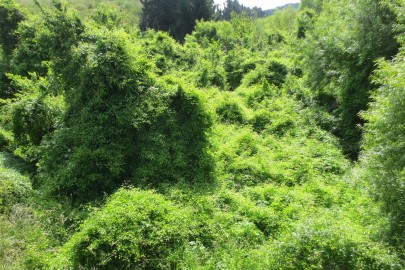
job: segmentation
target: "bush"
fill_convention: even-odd
[[[334,218],[326,220],[327,213],[324,218],[309,219],[304,222],[299,223],[293,233],[288,233],[278,239],[270,250],[272,258],[272,269],[344,269],[388,269],[401,269],[402,265],[396,256],[390,254],[390,250],[385,246],[371,242],[366,237],[362,238],[358,231],[353,230],[356,226],[352,223],[346,227],[333,224]]]
[[[0,129],[0,151],[9,150],[13,140],[12,139],[12,134],[1,128]]]
[[[28,178],[11,169],[3,168],[5,167],[0,167],[0,179],[1,177],[0,186],[0,213],[6,212],[11,209],[11,207],[15,204],[23,202],[27,198],[28,198],[32,191],[31,184]]]
[[[261,62],[257,59],[254,59],[250,52],[242,50],[238,47],[237,49],[230,51],[226,56],[224,60],[224,66],[226,73],[226,82],[228,87],[232,90],[236,89],[240,85],[244,75],[250,71],[256,69],[257,62]]]
[[[236,123],[243,124],[245,121],[245,116],[243,110],[238,103],[230,100],[226,100],[221,103],[221,105],[220,103],[216,109],[216,113],[217,113],[221,122],[230,123]]]
[[[254,131],[258,132],[259,133],[265,130],[271,126],[272,122],[272,116],[268,111],[268,110],[263,109],[256,112],[251,121]]]
[[[205,60],[206,61],[202,61],[201,65],[202,65],[198,72],[197,83],[198,87],[205,87],[214,86],[218,87],[222,90],[225,86],[226,79],[225,76],[225,72],[222,67],[217,65],[217,63],[211,63]]]
[[[262,65],[258,65],[255,70],[251,71],[247,73],[243,80],[243,83],[248,86],[260,83],[265,79],[269,84],[274,85],[278,87],[282,86],[286,80],[288,72],[287,66],[280,62],[276,60],[270,60]]]
[[[156,32],[152,30],[148,30],[147,32],[143,32],[141,36],[143,44],[143,52],[154,64],[157,69],[156,72],[160,75],[167,73],[173,69],[178,67],[177,65],[184,61],[182,53],[184,49],[170,37],[167,33],[163,32]]]
[[[162,196],[150,191],[128,190],[121,189],[112,196],[101,210],[96,212],[87,220],[82,225],[79,232],[75,234],[69,242],[65,244],[59,257],[53,261],[53,269],[78,269],[82,268],[91,269],[173,269],[180,263],[185,246],[196,238],[198,231],[198,224],[191,210],[186,208],[181,208],[168,201]]]
[[[41,143],[44,136],[51,134],[56,129],[57,123],[60,119],[62,114],[62,110],[53,104],[49,104],[43,98],[34,98],[30,99],[27,99],[16,102],[13,106],[13,130],[15,141],[18,145],[32,145],[37,146]]]

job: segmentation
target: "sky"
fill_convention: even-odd
[[[238,0],[239,3],[247,7],[252,7],[256,6],[261,8],[264,10],[271,9],[291,3],[298,3],[301,1],[299,0]],[[214,0],[216,4],[219,4],[221,5],[226,1],[222,0]]]

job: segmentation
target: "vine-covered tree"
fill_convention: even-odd
[[[189,182],[208,181],[211,172],[210,159],[206,151],[208,144],[206,134],[211,124],[210,118],[199,101],[198,95],[175,86],[169,86],[152,78],[149,74],[148,63],[140,43],[136,42],[128,33],[119,29],[109,29],[103,25],[95,26],[86,26],[73,14],[64,12],[63,8],[47,18],[49,37],[49,46],[53,52],[53,68],[58,85],[63,89],[66,108],[62,123],[52,136],[43,142],[43,155],[40,161],[41,177],[44,186],[54,195],[66,195],[77,201],[86,201],[99,198],[105,193],[109,194],[125,182],[152,184],[164,181],[177,181],[184,180]]]

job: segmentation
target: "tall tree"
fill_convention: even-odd
[[[256,7],[252,8],[246,7],[244,5],[240,4],[238,0],[227,0],[225,3],[223,10],[219,8],[218,13],[220,14],[216,16],[216,17],[222,20],[231,20],[231,13],[240,14],[244,13],[251,17],[263,17],[267,14],[260,8]]]
[[[23,19],[24,17],[14,0],[2,0],[0,3],[0,44],[2,48],[4,58],[10,58],[13,50],[17,45],[18,41],[18,36],[16,32],[19,24]]]
[[[328,1],[320,0],[302,0],[300,5],[301,9],[312,9],[319,13],[322,11],[323,2],[327,2]]]
[[[11,59],[13,50],[16,48],[19,39],[16,31],[20,22],[25,18],[14,0],[1,0],[0,3],[0,97],[10,97],[14,92],[10,85],[10,81],[5,74],[10,72],[10,59]]]
[[[206,20],[212,17],[214,9],[213,0],[141,0],[143,7],[142,17],[140,26],[142,30],[153,29],[169,32],[176,40],[183,41],[186,35],[192,32],[197,20],[205,19]]]

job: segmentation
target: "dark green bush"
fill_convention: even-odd
[[[197,86],[202,87],[216,86],[222,89],[225,87],[225,80],[226,82],[224,71],[221,67],[205,62],[202,64],[204,65],[198,73]]]
[[[105,192],[110,193],[130,175],[132,158],[135,154],[134,148],[136,144],[135,139],[137,128],[144,122],[148,122],[148,102],[151,102],[153,110],[159,111],[159,97],[155,104],[151,99],[152,92],[150,88],[151,81],[146,74],[145,63],[142,56],[135,60],[137,56],[136,47],[130,44],[128,35],[118,30],[114,32],[103,29],[94,29],[83,38],[84,41],[79,46],[69,49],[64,61],[68,61],[67,65],[58,67],[65,91],[65,99],[67,107],[63,123],[43,145],[43,155],[40,162],[41,178],[46,188],[54,195],[71,195],[74,199],[89,200],[99,197]],[[52,28],[63,27],[57,25]],[[51,22],[57,24],[57,20]]]
[[[278,111],[277,107],[273,108],[270,105],[270,108],[258,110],[250,121],[254,130],[259,133],[265,131],[269,133],[274,134],[280,136],[286,135],[288,133],[293,133],[297,125],[297,121],[295,112],[289,112],[288,110],[284,110]]]
[[[225,101],[220,104],[219,105],[216,109],[216,113],[218,114],[220,121],[227,123],[237,123],[242,124],[245,122],[245,118],[243,110],[238,103],[228,100],[230,101]]]
[[[268,110],[263,109],[261,110],[256,112],[251,121],[254,131],[259,132],[259,133],[267,129],[272,123],[272,117]]]
[[[268,44],[271,45],[275,45],[280,43],[284,43],[285,42],[285,38],[281,33],[277,32],[276,33],[272,33],[268,35]]]
[[[60,120],[62,113],[61,109],[46,103],[44,99],[38,98],[26,99],[16,103],[13,106],[13,131],[16,143],[20,145],[32,145],[39,146],[44,136],[50,134],[56,129],[57,123]]]
[[[288,71],[287,67],[283,64],[279,62],[275,61],[270,61],[267,65],[268,72],[266,73],[265,77],[270,84],[273,84],[279,87],[281,87],[284,82],[285,82]]]
[[[11,145],[12,145],[12,135],[11,133],[4,130],[5,129],[0,128],[0,151],[2,151],[9,150]]]
[[[301,39],[306,37],[307,32],[310,32],[314,27],[314,25],[316,14],[314,10],[309,8],[304,8],[306,9],[301,10],[299,14],[298,13],[297,24],[297,38]]]
[[[20,22],[24,20],[24,16],[19,7],[14,0],[3,0],[0,4],[0,25],[2,26],[0,29],[0,44],[4,53],[4,56],[9,59],[12,53],[13,49],[18,45],[19,37],[16,31]]]
[[[255,68],[256,69],[248,73],[244,78],[244,83],[249,86],[260,83],[265,79],[269,84],[274,85],[278,87],[282,86],[286,80],[288,72],[287,66],[280,62],[276,60],[271,60]]]
[[[19,40],[19,36],[17,33],[18,25],[25,19],[25,15],[22,13],[21,9],[14,0],[5,0],[0,2],[0,70],[0,98],[8,98],[13,97],[16,91],[10,84],[10,79],[6,75],[6,73],[11,72],[11,68],[10,61],[12,57],[13,50],[17,47]]]
[[[228,87],[232,90],[236,89],[240,85],[244,75],[250,71],[255,69],[257,64],[258,60],[252,59],[250,54],[246,55],[246,53],[240,48],[231,51],[226,55],[225,60],[224,66],[226,73],[226,82]]]

